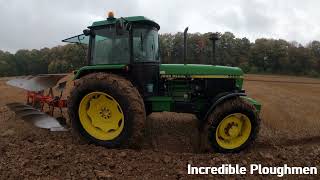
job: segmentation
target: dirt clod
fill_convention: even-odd
[[[9,129],[7,130],[2,133],[1,132],[1,137],[12,136],[15,134],[15,131],[11,129]]]
[[[121,152],[120,154],[119,152],[119,157],[124,158],[126,158],[127,154],[126,152]]]
[[[112,178],[113,176],[113,174],[107,171],[94,170],[94,172],[96,176],[96,177],[101,178]]]
[[[274,156],[271,154],[269,153],[265,153],[261,152],[259,153],[261,157],[266,159],[273,160],[274,160]]]
[[[163,162],[166,163],[170,163],[171,159],[171,157],[167,155],[165,155],[163,159]]]
[[[54,157],[57,158],[63,155],[64,153],[64,151],[57,151],[56,153],[55,151]]]

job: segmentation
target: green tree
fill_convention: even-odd
[[[288,42],[284,40],[280,40],[260,38],[251,43],[247,38],[238,38],[230,32],[226,32],[222,34],[218,33],[221,39],[217,41],[216,48],[216,61],[214,64],[219,65],[240,66],[245,72],[258,73],[268,73],[306,75],[316,76],[320,74],[320,41],[312,41],[305,47],[296,42]],[[57,46],[52,48],[45,48],[38,50],[19,50],[13,54],[6,52],[0,51],[0,76],[7,76],[48,73],[56,73],[69,72],[87,64],[86,53],[88,48],[73,44],[61,46]],[[212,64],[212,43],[209,39],[211,33],[199,34],[201,33],[188,33],[187,63],[204,64]],[[166,33],[160,35],[160,54],[162,63],[184,63],[183,59],[184,55],[183,38],[183,33],[180,32],[175,34]]]

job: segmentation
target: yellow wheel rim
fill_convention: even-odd
[[[85,131],[92,136],[97,139],[102,140],[112,140],[120,135],[123,129],[124,125],[124,115],[120,105],[114,98],[106,93],[102,92],[92,92],[83,97],[80,103],[78,111],[80,121]]]
[[[216,140],[217,142],[222,148],[227,149],[234,149],[239,147],[247,141],[250,135],[251,131],[251,122],[249,118],[245,115],[241,113],[233,113],[235,114],[231,114],[226,117],[220,122],[216,131]]]

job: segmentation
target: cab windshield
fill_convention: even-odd
[[[153,29],[140,28],[134,29],[133,34],[133,44],[134,62],[138,62],[159,61],[159,52],[158,35],[157,31]]]
[[[159,51],[158,34],[157,30],[150,28],[151,27],[145,28],[133,28],[132,35],[131,37],[129,31],[124,31],[121,35],[116,33],[114,27],[106,27],[108,28],[98,29],[94,30],[94,34],[91,39],[91,64],[130,64],[130,53],[133,53],[132,57],[134,62],[150,62],[159,61]],[[128,43],[132,41],[132,46]],[[129,37],[133,40],[129,41]],[[133,47],[131,52],[130,47]]]
[[[128,32],[124,32],[124,34],[118,35],[116,33],[114,29],[115,28],[106,28],[102,29],[94,30],[94,34],[95,34],[92,39],[92,63],[95,64],[128,64],[130,61],[129,38],[129,34]]]

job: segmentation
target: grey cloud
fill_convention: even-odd
[[[226,1],[210,0],[195,1],[171,0],[154,1],[148,0],[93,0],[89,1],[79,0],[23,0],[0,0],[0,20],[1,24],[0,33],[0,49],[14,52],[19,49],[23,48],[30,49],[34,48],[39,49],[43,47],[50,47],[61,44],[61,40],[65,38],[79,33],[94,21],[103,19],[108,10],[113,10],[117,16],[124,16],[143,15],[155,20],[161,25],[160,33],[182,31],[185,26],[190,26],[190,32],[226,31],[230,31],[234,33],[238,36],[245,36],[252,40],[260,37],[279,38],[290,40],[296,40],[303,43],[319,39],[320,31],[318,7],[320,6],[320,1],[316,0],[310,0],[306,1],[294,0],[230,0]]]
[[[34,48],[38,49],[44,47],[50,47],[61,44],[62,39],[81,33],[83,29],[90,25],[93,21],[105,18],[106,11],[110,9],[115,9],[120,6],[118,14],[130,15],[129,10],[134,7],[134,3],[122,1],[122,3],[107,3],[107,1],[90,1],[81,2],[76,0],[66,1],[52,1],[46,0],[40,1],[33,0],[21,1],[14,0],[6,2],[0,1],[0,21],[2,25],[0,29],[0,49],[13,52],[19,49],[25,48],[30,49]]]

